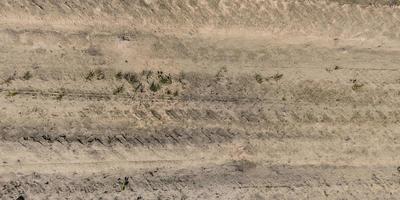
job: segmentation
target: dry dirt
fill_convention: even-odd
[[[45,199],[245,199],[400,199],[400,9],[398,1],[305,0],[17,0],[0,0],[0,199],[36,200]]]

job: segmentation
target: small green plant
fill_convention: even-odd
[[[142,73],[143,76],[146,76],[146,79],[149,79],[151,76],[152,78],[153,72],[154,71],[148,70],[143,70]]]
[[[92,80],[95,75],[94,70],[93,72],[92,70],[88,72],[85,76],[85,80],[90,81]]]
[[[255,78],[257,82],[257,83],[261,84],[263,82],[263,78],[260,74],[257,74],[256,73]]]
[[[123,181],[121,178],[118,178],[118,185],[120,186],[120,190],[123,191],[124,191],[129,184],[129,177],[124,177]]]
[[[160,74],[159,75],[158,77],[161,84],[172,84],[172,79],[170,75],[166,75]]]
[[[22,77],[23,80],[28,80],[32,78],[33,77],[31,73],[29,72],[31,71],[29,71],[25,72],[25,73]]]
[[[142,83],[140,81],[139,84],[136,86],[135,91],[136,92],[141,91],[139,92],[144,92],[144,87]]]
[[[61,93],[56,96],[56,100],[61,101],[64,96],[64,95],[65,94]]]
[[[65,92],[65,88],[61,88],[57,95],[56,96],[56,100],[61,101],[65,95],[66,91]]]
[[[85,80],[90,81],[95,79],[100,80],[101,80],[105,79],[105,75],[104,71],[100,69],[95,69],[97,70],[90,70],[85,76]]]
[[[279,73],[277,73],[270,78],[274,79],[275,81],[279,81],[283,76],[283,74]]]
[[[96,69],[95,72],[96,78],[97,80],[101,80],[105,79],[105,75],[104,71],[100,69]]]
[[[331,72],[335,70],[335,71],[338,70],[342,69],[343,68],[337,65],[333,66],[335,67],[327,67],[326,70],[327,72]]]
[[[121,86],[117,86],[113,91],[113,95],[116,95],[124,91],[124,85],[119,85]]]
[[[395,7],[400,5],[400,0],[389,0],[388,4],[389,4],[390,7]]]
[[[356,91],[360,89],[365,85],[361,83],[354,83],[352,87],[353,90]]]
[[[115,75],[115,77],[117,80],[121,80],[122,79],[124,75],[123,72],[119,71],[121,72],[117,72]]]
[[[228,71],[226,67],[221,67],[219,71],[218,71],[216,75],[217,79],[218,77],[222,77],[224,73],[227,73]]]
[[[19,93],[16,91],[8,91],[8,92],[7,96],[12,97],[17,95]]]
[[[156,92],[161,89],[161,88],[160,84],[153,82],[152,82],[150,86],[150,89],[152,92]]]
[[[127,72],[129,73],[124,73],[123,76],[123,78],[127,81],[132,85],[138,82],[139,82],[139,80],[136,74],[134,73],[133,73]]]

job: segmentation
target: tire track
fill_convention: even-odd
[[[397,192],[387,193],[388,190],[392,190],[399,185],[394,179],[387,178],[393,170],[389,168],[372,168],[325,166],[323,170],[318,166],[299,166],[295,167],[281,166],[262,166],[244,167],[250,165],[246,162],[236,162],[223,165],[216,165],[203,168],[197,167],[189,169],[169,171],[165,169],[139,170],[134,173],[124,172],[109,176],[85,176],[78,178],[74,178],[63,176],[52,177],[45,174],[36,174],[21,176],[18,182],[6,181],[1,181],[3,191],[9,193],[17,193],[21,189],[28,187],[42,195],[48,190],[56,190],[58,194],[68,193],[80,195],[82,193],[89,195],[94,194],[111,197],[119,193],[127,197],[133,193],[141,198],[155,198],[162,194],[174,198],[188,197],[193,198],[197,195],[196,191],[208,198],[239,198],[241,193],[242,197],[251,198],[258,192],[258,196],[267,197],[281,193],[291,196],[296,192],[308,192],[312,195],[313,191],[318,193],[315,197],[328,196],[332,198],[342,196],[341,192],[343,187],[347,188],[367,189],[366,195],[378,196],[387,198],[396,196]],[[364,178],[329,176],[324,170],[339,174],[364,174]],[[222,192],[209,194],[210,188],[218,188]],[[180,191],[177,196],[172,193],[167,193],[164,191]],[[354,193],[355,198],[365,197],[359,193]],[[63,182],[71,182],[71,184],[59,184]],[[82,189],[82,183],[87,186]],[[52,188],[57,184],[59,188]],[[225,191],[231,189],[236,192]],[[302,174],[305,170],[308,174]]]

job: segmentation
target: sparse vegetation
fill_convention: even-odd
[[[117,86],[113,91],[113,95],[116,95],[124,91],[124,85],[119,85],[121,86]]]
[[[105,75],[104,71],[100,69],[95,69],[97,70],[90,70],[85,76],[85,80],[90,81],[95,80],[93,79],[101,80],[105,79]]]
[[[118,178],[118,185],[120,186],[120,190],[123,191],[125,190],[129,183],[129,177],[124,177],[124,179]]]
[[[255,77],[256,82],[260,84],[264,82],[265,81],[270,81],[268,80],[272,79],[276,81],[279,81],[283,76],[283,74],[279,73],[277,73],[273,75],[268,77],[264,77],[260,74],[256,74]]]
[[[144,88],[143,84],[139,82],[140,83],[136,86],[135,91],[135,92],[140,91],[140,92],[144,92]]]
[[[12,97],[17,95],[19,93],[16,91],[8,91],[8,92],[7,96]]]
[[[216,77],[222,77],[224,73],[228,73],[226,72],[228,71],[226,67],[221,67],[219,71],[217,72]]]
[[[89,71],[85,76],[85,80],[90,81],[92,80],[94,76],[95,76],[94,71]]]
[[[365,85],[361,83],[354,83],[352,87],[353,90],[356,91],[360,89]]]
[[[65,91],[66,92],[64,88],[61,88],[59,92],[56,97],[56,100],[61,101],[65,95]]]
[[[170,75],[167,75],[159,74],[158,77],[161,84],[172,84],[172,79]]]
[[[400,5],[400,0],[388,0],[388,5],[391,7],[395,7]]]
[[[149,70],[143,70],[142,73],[143,76],[146,76],[146,79],[152,78],[150,77],[153,75],[153,71]]]
[[[105,75],[104,71],[100,69],[96,69],[95,72],[95,73],[97,80],[101,80],[105,79]]]
[[[23,80],[28,80],[32,78],[33,77],[30,71],[27,71],[27,73],[26,71],[22,77]]]
[[[283,74],[279,73],[277,73],[270,78],[274,79],[275,81],[279,81],[283,76]]]
[[[15,81],[16,73],[15,71],[14,73],[6,78],[3,83],[8,84],[6,85],[10,84],[11,84],[11,83],[14,79]]]
[[[64,95],[65,94],[61,93],[56,96],[56,100],[61,101],[64,96]]]
[[[132,85],[139,82],[139,80],[136,74],[134,73],[126,72],[128,73],[124,73],[123,76],[123,78]]]
[[[122,79],[124,75],[123,72],[119,71],[121,72],[117,72],[115,75],[115,77],[117,80],[121,80]]]
[[[255,77],[255,78],[258,84],[259,82],[259,84],[263,83],[263,78],[260,74],[256,74]]]
[[[343,68],[337,65],[336,65],[332,67],[327,67],[326,70],[327,72],[331,72],[335,70],[335,71],[338,70],[339,70]]]
[[[160,84],[153,82],[152,82],[150,86],[150,89],[152,92],[156,92],[161,89],[161,88]]]
[[[364,84],[359,82],[357,79],[350,79],[350,82],[353,83],[352,88],[355,92],[356,91],[360,89],[364,86]]]
[[[132,72],[118,72],[115,74],[115,78],[118,80],[122,80],[123,79],[127,81],[127,82],[133,86],[138,83],[140,83],[140,82],[139,78],[137,74]]]

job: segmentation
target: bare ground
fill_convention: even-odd
[[[395,1],[305,1],[240,0],[234,1],[154,1],[50,0],[22,0],[17,2],[0,0],[0,133],[0,199],[273,199],[395,199],[399,198],[400,162],[399,152],[400,88],[400,9]]]

